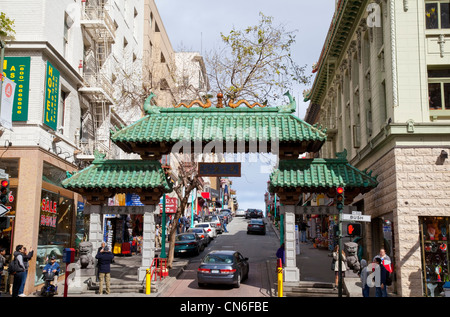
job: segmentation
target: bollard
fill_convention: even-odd
[[[278,285],[278,297],[283,297],[283,270],[282,263],[281,259],[278,259],[277,264]]]
[[[151,291],[151,272],[150,274],[151,270],[150,269],[146,269],[146,290],[145,294],[148,295],[150,295]]]

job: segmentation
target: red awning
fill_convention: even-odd
[[[210,197],[210,193],[208,192],[201,192],[201,197],[205,199],[212,199]]]

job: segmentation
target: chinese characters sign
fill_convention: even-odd
[[[12,113],[12,121],[28,121],[28,104],[29,100],[30,78],[30,57],[5,57],[3,67],[3,74],[11,80],[16,83],[16,87]]]
[[[211,177],[241,177],[241,163],[206,163],[202,162],[198,164],[198,176]]]
[[[42,198],[41,208],[41,212],[40,225],[43,226],[56,228],[57,211],[57,202],[44,198],[43,200]]]
[[[55,131],[57,128],[58,102],[60,73],[57,69],[53,67],[51,63],[47,61],[46,86],[44,102],[44,123]]]

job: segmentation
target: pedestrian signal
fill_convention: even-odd
[[[352,223],[347,225],[347,232],[349,236],[361,236],[361,224],[357,223]]]
[[[9,180],[7,179],[2,179],[0,182],[1,186],[0,193],[0,203],[5,204],[8,202],[9,188]]]

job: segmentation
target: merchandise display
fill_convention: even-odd
[[[421,217],[420,221],[422,249],[422,261],[424,285],[424,292],[425,296],[434,297],[440,297],[444,296],[444,290],[443,286],[445,282],[448,282],[450,277],[448,268],[449,256],[447,244],[447,234],[450,222],[450,217]]]

